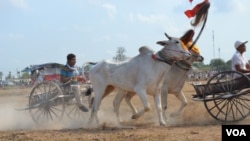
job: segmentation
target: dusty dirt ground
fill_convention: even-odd
[[[26,95],[30,92],[31,89],[0,89],[0,141],[73,141],[77,140],[86,141],[114,141],[112,140],[121,141],[133,140],[154,141],[162,141],[166,140],[173,141],[221,141],[221,124],[209,115],[204,106],[203,102],[191,100],[191,96],[196,93],[188,81],[185,85],[183,90],[188,100],[188,104],[184,109],[181,115],[177,117],[168,116],[167,125],[166,127],[159,126],[157,114],[151,96],[148,97],[151,103],[151,110],[138,119],[134,120],[130,119],[131,115],[131,111],[124,100],[122,102],[120,110],[120,115],[123,121],[122,124],[118,124],[113,109],[112,103],[114,98],[114,94],[109,95],[102,101],[98,115],[100,119],[100,125],[98,128],[88,127],[86,123],[88,119],[74,120],[67,118],[63,119],[63,121],[56,123],[45,123],[38,125],[33,122],[28,111],[20,111],[16,110],[26,106],[28,102]],[[180,105],[180,103],[175,96],[169,94],[168,103],[168,114],[178,109]],[[137,96],[134,96],[133,101],[138,109],[142,108],[141,102]],[[250,121],[250,117],[249,117],[236,124],[249,124]]]

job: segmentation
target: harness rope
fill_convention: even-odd
[[[165,55],[163,56],[159,55],[162,54],[162,55],[164,54],[160,53],[161,51],[157,52],[156,54],[152,54],[152,56],[151,56],[153,60],[155,60],[166,63],[170,65],[172,65],[174,63],[174,59],[169,58],[166,56]],[[158,54],[159,57],[157,57]]]
[[[174,63],[180,68],[184,70],[190,70],[191,69],[191,65],[185,61],[184,60],[182,61],[178,61]]]

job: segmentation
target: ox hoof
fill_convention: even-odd
[[[150,111],[150,107],[145,107],[144,110],[144,112]]]
[[[165,122],[161,122],[160,125],[161,126],[167,127],[167,124]]]
[[[132,115],[131,119],[137,119],[139,117],[136,115]]]
[[[119,123],[122,123],[124,121],[120,119],[117,119],[118,124]]]

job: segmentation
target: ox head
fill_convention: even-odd
[[[187,47],[191,54],[191,57],[185,61],[187,62],[187,63],[191,65],[192,63],[196,61],[198,62],[202,62],[204,59],[200,54],[200,52],[198,46],[194,44],[196,43],[192,42],[193,37],[195,33],[193,29],[190,29],[186,31],[183,36],[180,37],[180,39]]]
[[[187,60],[191,65],[193,62],[203,62],[204,59],[203,56],[201,56],[199,48],[197,45],[193,45],[193,47],[192,45],[193,43],[192,42],[188,42],[187,44],[187,48],[188,46],[190,53],[191,53],[191,57]],[[191,45],[192,47],[192,48],[189,48]]]
[[[191,54],[188,50],[186,46],[187,45],[184,45],[182,41],[178,38],[167,36],[169,35],[165,33],[165,36],[170,40],[164,41],[159,41],[156,43],[163,46],[163,50],[162,48],[161,53],[165,56],[169,58],[171,58],[175,60],[184,60],[190,57],[191,55]]]

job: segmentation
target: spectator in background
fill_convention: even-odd
[[[43,68],[36,70],[37,76],[35,83],[35,84],[43,81],[44,79],[44,68]]]

